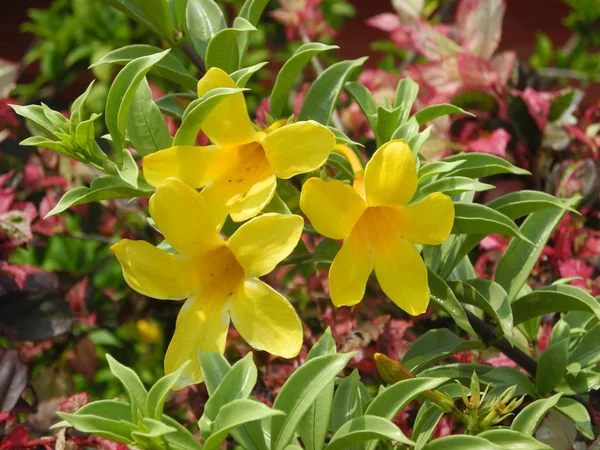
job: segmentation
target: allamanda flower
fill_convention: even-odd
[[[440,244],[448,237],[454,222],[454,208],[451,198],[441,193],[434,193],[414,204],[408,205],[418,186],[415,160],[408,146],[402,141],[397,140],[386,144],[376,151],[366,167],[363,181],[360,175],[355,178],[354,188],[337,180],[325,181],[318,178],[310,178],[303,186],[299,205],[316,230],[324,236],[334,239],[343,239],[343,245],[332,263],[329,274],[329,284],[332,301],[336,306],[355,305],[363,298],[368,277],[373,269],[384,293],[401,308],[410,314],[417,315],[426,310],[430,296],[425,265],[413,244]]]
[[[141,294],[160,299],[175,300],[187,299],[178,315],[175,333],[165,356],[165,373],[171,373],[187,360],[191,360],[178,387],[202,381],[197,355],[199,350],[224,352],[230,318],[241,336],[254,348],[287,358],[297,356],[302,344],[302,330],[301,323],[292,305],[279,293],[257,278],[269,272],[294,249],[302,233],[303,219],[296,215],[264,214],[245,223],[226,241],[215,231],[215,224],[208,207],[201,194],[177,179],[166,179],[157,189],[150,200],[150,214],[167,241],[177,253],[163,251],[144,241],[124,240],[111,247],[123,268],[124,278],[130,286]]]
[[[276,177],[287,179],[299,174],[315,170],[325,162],[335,143],[335,136],[329,129],[313,121],[304,121],[282,125],[279,121],[266,130],[258,131],[249,119],[244,97],[241,92],[229,96],[214,108],[200,127],[214,145],[202,147],[194,146],[178,146],[156,152],[145,157],[143,161],[144,176],[149,184],[157,186],[165,179],[171,177],[178,178],[194,189],[203,188],[202,194],[210,208],[218,219],[218,223],[222,223],[228,212],[234,221],[243,221],[255,216],[274,197],[276,186]],[[215,88],[236,88],[236,84],[225,72],[217,68],[211,68],[198,83],[198,97]]]

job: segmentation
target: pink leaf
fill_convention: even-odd
[[[464,53],[460,53],[457,57],[460,74],[462,79],[463,89],[469,90],[478,89],[488,89],[499,83],[500,79],[499,75],[491,66],[489,62],[479,57]]]
[[[506,6],[504,0],[462,0],[457,11],[457,24],[462,36],[462,46],[474,55],[479,56],[485,59],[490,59],[495,51],[500,41],[502,30],[502,24]]]
[[[511,135],[503,129],[495,129],[488,137],[475,140],[468,143],[467,147],[469,151],[474,152],[486,153],[502,157],[506,157],[506,152],[507,146],[511,138]]]
[[[543,97],[544,96],[530,87],[528,87],[522,92],[521,96],[527,106],[529,112],[532,117],[541,131],[545,129],[547,123],[550,106],[549,101]]]
[[[402,24],[399,16],[395,14],[391,13],[383,13],[367,19],[365,23],[368,25],[386,32],[391,32],[400,27]]]

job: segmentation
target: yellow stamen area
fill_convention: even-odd
[[[232,296],[242,284],[245,278],[245,274],[243,269],[230,249],[225,245],[217,248],[208,253],[202,260],[201,267],[199,267],[199,274],[201,290],[201,294],[203,298],[209,297],[224,301]]]
[[[367,207],[355,225],[351,233],[364,245],[368,246],[370,252],[384,252],[391,249],[390,244],[399,237],[399,232],[401,221],[401,217],[397,208],[384,206],[378,207]]]

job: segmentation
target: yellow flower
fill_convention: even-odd
[[[144,241],[123,240],[111,247],[122,266],[125,281],[141,294],[160,299],[178,300],[187,299],[178,315],[175,332],[165,358],[165,373],[173,372],[187,360],[191,360],[178,387],[200,382],[202,378],[197,356],[199,350],[224,352],[230,318],[241,336],[254,348],[287,358],[295,357],[299,352],[302,342],[302,326],[293,306],[279,293],[258,279],[269,272],[294,249],[302,233],[303,219],[296,215],[264,214],[245,223],[226,241],[216,232],[214,220],[207,204],[200,194],[177,179],[166,179],[157,189],[150,201],[150,214],[168,242],[177,253],[163,251]]]
[[[202,147],[192,146],[177,146],[146,156],[143,161],[144,175],[149,184],[157,186],[165,179],[171,177],[178,178],[194,189],[205,187],[202,194],[221,225],[228,212],[234,221],[244,221],[258,214],[274,196],[276,187],[276,178],[288,179],[298,174],[315,170],[325,162],[335,143],[335,136],[329,129],[313,121],[304,121],[283,125],[276,123],[267,130],[257,131],[249,118],[243,93],[237,93],[228,97],[215,107],[204,121],[201,128],[214,145]],[[214,88],[236,88],[236,84],[224,71],[212,67],[198,83],[199,98]]]
[[[366,167],[363,179],[355,180],[354,188],[337,180],[325,181],[318,178],[310,178],[303,186],[299,205],[319,234],[334,239],[343,239],[343,245],[333,261],[329,274],[329,284],[332,301],[336,306],[352,306],[362,300],[369,275],[373,269],[384,293],[401,308],[410,314],[417,315],[425,312],[430,296],[427,279],[427,270],[414,244],[425,244],[434,245],[442,243],[450,233],[454,220],[454,208],[451,198],[441,193],[433,193],[417,203],[408,206],[418,186],[415,160],[409,148],[403,141],[397,140],[386,144],[376,151]]]

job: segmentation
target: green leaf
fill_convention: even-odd
[[[575,89],[569,89],[557,97],[555,97],[550,103],[550,108],[548,116],[548,121],[553,122],[557,120],[570,108],[574,98],[575,98]]]
[[[269,1],[270,0],[246,0],[243,5],[240,11],[239,16],[245,19],[253,25],[257,25],[262,14]]]
[[[403,356],[402,361],[403,366],[414,373],[418,373],[425,367],[448,357],[453,354],[465,351],[486,348],[480,341],[467,341],[457,336],[451,331],[445,328],[429,330],[414,341]]]
[[[336,354],[319,356],[307,362],[292,374],[281,389],[274,402],[273,408],[283,411],[286,415],[273,417],[271,424],[271,450],[283,450],[293,437],[297,426],[301,419],[319,395],[324,387],[340,372],[354,355],[354,353],[349,354]]]
[[[593,297],[586,292],[576,287],[568,285],[555,285],[538,289],[529,294],[515,300],[512,304],[513,315],[515,325],[519,324],[531,318],[550,313],[558,312],[579,311],[591,312],[600,320],[600,303]]]
[[[41,136],[32,136],[20,142],[20,146],[32,146],[50,149],[67,156],[77,159],[81,161],[82,160],[81,156],[74,155],[73,153],[66,145],[61,142],[53,141],[45,138]]]
[[[340,154],[335,152],[333,152],[329,155],[326,163],[336,168],[340,173],[343,179],[349,181],[347,182],[352,182],[354,178],[353,170],[350,164],[346,158]]]
[[[475,337],[476,333],[473,329],[460,302],[456,298],[453,292],[443,279],[439,277],[436,273],[428,269],[428,282],[430,290],[432,302],[452,317],[456,324],[465,331]]]
[[[192,101],[197,99],[197,95],[190,93],[176,93],[166,95],[155,101],[155,103],[159,108],[163,114],[166,114],[177,119],[181,120],[185,112],[185,107],[191,103]]]
[[[229,433],[242,425],[250,422],[259,421],[266,418],[278,415],[283,415],[283,412],[272,409],[257,401],[246,399],[236,399],[224,405],[219,411],[214,423],[214,429],[213,433],[206,441],[204,445],[204,450],[209,450],[218,449]]]
[[[513,220],[542,210],[555,209],[559,209],[568,210],[579,215],[578,211],[572,208],[556,197],[540,191],[531,191],[525,190],[510,193],[495,199],[487,203],[487,206],[492,208],[504,214]]]
[[[505,159],[492,155],[481,153],[461,153],[444,159],[445,162],[451,162],[464,161],[462,165],[446,175],[451,176],[462,176],[472,178],[481,178],[494,175],[501,174],[530,175],[530,172],[513,165]]]
[[[360,108],[371,128],[375,132],[377,132],[377,121],[378,117],[377,112],[377,105],[373,96],[367,87],[357,82],[349,82],[344,85],[345,90],[349,93]]]
[[[411,440],[407,438],[397,426],[390,421],[381,417],[364,415],[364,416],[355,418],[345,423],[333,436],[326,449],[329,450],[342,450],[350,448],[354,444],[376,440],[377,441],[383,439],[395,441],[408,445],[414,444]]]
[[[114,400],[98,400],[84,405],[73,414],[78,415],[89,415],[102,417],[117,421],[130,422],[132,421],[131,408],[131,404],[125,402]]]
[[[558,401],[555,407],[560,413],[572,420],[575,424],[578,431],[587,439],[591,440],[595,437],[592,428],[591,420],[588,412],[585,406],[578,402],[577,400],[566,397],[561,397]]]
[[[451,104],[436,104],[424,108],[415,113],[414,116],[420,126],[437,118],[445,115],[456,114],[464,114],[475,117],[475,115],[461,108]]]
[[[125,366],[117,361],[108,353],[106,357],[111,371],[116,378],[118,378],[125,389],[131,401],[131,415],[134,423],[138,421],[141,417],[148,417],[147,403],[148,393],[137,374],[130,368]]]
[[[174,138],[173,146],[190,145],[194,145],[201,127],[202,123],[214,108],[223,100],[228,96],[246,90],[238,88],[217,88],[208,92],[199,99],[195,100],[188,105],[183,116],[181,125],[178,130]]]
[[[539,359],[536,372],[536,386],[540,395],[545,395],[555,388],[559,383],[563,377],[567,366],[569,355],[569,339],[565,339],[549,345]]]
[[[488,395],[499,395],[506,389],[513,386],[516,386],[516,390],[515,395],[528,395],[535,398],[537,394],[536,388],[526,375],[516,368],[502,366],[504,367],[498,367],[484,373],[478,373],[481,381],[493,384],[495,388]]]
[[[69,120],[62,114],[49,108],[46,104],[42,103],[41,104],[45,116],[52,124],[54,129],[61,132],[65,133],[69,133]]]
[[[172,139],[167,124],[164,119],[160,110],[152,100],[152,93],[147,81],[143,80],[139,86],[131,106],[128,119],[127,132],[128,138],[134,148],[142,157],[160,150],[171,147]]]
[[[137,430],[136,426],[130,423],[124,421],[108,419],[100,416],[84,414],[70,414],[60,411],[55,412],[59,417],[67,422],[81,432],[92,433],[100,437],[105,438],[110,440],[127,444],[131,443],[133,440],[131,436],[132,432]]]
[[[504,450],[504,447],[495,444],[481,437],[465,435],[451,435],[453,436],[448,436],[434,440],[423,447],[423,450]]]
[[[161,421],[149,418],[143,418],[142,422],[147,431],[134,431],[132,434],[136,442],[140,438],[151,439],[158,438],[164,436],[168,434],[175,433],[177,430],[174,428],[162,423]],[[142,439],[141,442],[145,441]]]
[[[449,281],[448,284],[452,289],[460,301],[477,307],[493,318],[504,336],[513,336],[513,314],[505,290],[497,283],[489,280],[481,279],[474,279],[463,281]]]
[[[328,430],[331,416],[335,382],[332,379],[321,391],[319,395],[304,415],[298,425],[298,433],[302,440],[305,446],[309,450],[322,450]],[[308,354],[306,361],[309,361],[317,357],[336,353],[336,345],[329,326],[323,335],[311,349]]]
[[[413,154],[417,156],[419,155],[419,152],[422,146],[428,139],[433,129],[433,125],[429,125],[426,129],[419,133],[418,133],[407,140],[407,144]]]
[[[338,98],[347,80],[354,70],[363,65],[367,58],[365,57],[354,60],[342,61],[334,64],[323,71],[311,85],[306,94],[298,116],[298,120],[314,120],[324,125],[328,125],[331,119]]]
[[[83,119],[84,106],[87,99],[94,85],[95,79],[87,87],[86,91],[77,98],[73,102],[70,109],[70,126],[69,130],[71,135],[75,134],[77,126],[80,124]]]
[[[173,82],[187,89],[196,91],[197,81],[174,55],[169,53],[157,62],[151,68],[149,72]],[[106,64],[112,64],[125,65],[130,62],[139,58],[164,53],[160,48],[154,46],[142,44],[135,44],[122,47],[107,53],[99,60],[89,67],[92,68]],[[190,3],[195,0],[189,0]]]
[[[169,446],[168,448],[172,450],[202,450],[202,446],[196,439],[192,433],[175,420],[163,414],[162,419],[163,423],[177,430],[176,432],[167,434],[164,438],[167,442]]]
[[[213,38],[227,26],[225,18],[220,8],[214,0],[188,0],[186,11],[186,27],[188,35],[194,48],[203,60],[205,60],[208,46],[212,38]]]
[[[254,26],[257,26],[261,16],[269,0],[246,0],[243,5],[238,16],[239,17],[244,19]],[[246,55],[248,46],[249,37],[247,33],[244,33],[237,36],[236,38],[240,55],[240,61],[243,61]]]
[[[516,416],[511,425],[511,429],[528,435],[533,436],[539,425],[549,410],[556,405],[562,394],[557,394],[549,398],[540,399],[533,402],[527,406]]]
[[[23,106],[10,104],[10,107],[19,115],[31,122],[44,133],[46,137],[56,138],[54,127],[51,121],[46,117],[42,106],[36,105]]]
[[[228,372],[231,370],[231,366],[223,355],[217,352],[206,352],[202,350],[199,350],[199,357],[198,355],[202,373],[209,396],[212,396],[219,385]]]
[[[364,147],[364,145],[358,142],[356,142],[352,140],[344,133],[338,129],[334,127],[330,126],[327,126],[328,129],[333,132],[336,138],[336,142],[344,144],[353,147]],[[363,158],[359,156],[359,157],[362,161]]]
[[[77,126],[74,135],[77,144],[83,151],[86,155],[92,157],[89,159],[94,159],[100,160],[107,159],[106,155],[99,149],[97,149],[97,144],[95,140],[95,121],[101,116],[98,114],[92,114],[88,120],[81,121]]]
[[[117,177],[108,175],[95,178],[91,183],[90,187],[79,187],[72,189],[65,193],[57,204],[45,217],[46,218],[60,213],[73,206],[98,201],[116,198],[133,198],[150,196],[155,190],[150,187],[142,186],[138,189],[134,188],[129,184]]]
[[[419,126],[414,116],[407,121],[403,123],[395,129],[390,139],[403,139],[404,141],[408,141],[418,134]],[[412,153],[416,156],[416,152],[415,149],[411,148]]]
[[[181,376],[185,368],[190,363],[187,361],[179,367],[176,371],[164,376],[153,385],[149,391],[147,399],[147,409],[149,416],[158,420],[162,417],[163,409],[165,402],[167,399],[169,391],[173,388]]]
[[[360,376],[356,368],[349,376],[344,379],[337,389],[335,395],[333,402],[332,425],[332,432],[335,433],[340,429],[342,425],[355,418],[362,416],[364,403],[361,395],[360,384]]]
[[[382,417],[386,419],[391,420],[405,407],[412,401],[425,391],[437,388],[444,383],[448,381],[448,378],[440,377],[435,378],[423,377],[419,377],[400,381],[390,386],[380,393],[370,402],[365,411],[365,415],[370,415]]]
[[[527,241],[513,221],[503,214],[487,206],[474,203],[460,202],[454,202],[455,214],[455,220],[451,234],[462,234],[485,235],[495,233],[507,236],[516,236]]]
[[[170,41],[172,41],[174,37],[174,24],[170,6],[168,0],[129,0],[129,3],[133,4],[146,17],[149,22],[153,24],[156,29],[160,30],[163,37]]]
[[[497,114],[499,107],[498,99],[494,95],[478,90],[471,91],[467,91],[455,96],[451,99],[451,103],[466,110],[476,110],[489,112],[493,115]]]
[[[400,116],[402,112],[401,107],[391,110],[390,110],[378,105],[377,112],[377,122],[378,126],[375,135],[379,138],[376,143],[378,147],[389,141],[392,135],[398,127],[400,120]],[[417,123],[414,119],[412,123]]]
[[[122,165],[121,152],[125,145],[125,132],[130,108],[140,83],[144,80],[146,74],[152,66],[162,59],[167,54],[169,50],[163,52],[148,56],[138,58],[126,64],[116,77],[109,91],[106,104],[105,117],[107,127],[112,138],[116,153],[115,153],[117,165]]]
[[[251,77],[255,73],[260,69],[265,66],[269,62],[262,62],[252,66],[240,69],[234,72],[230,75],[233,80],[240,88],[244,88]]]
[[[242,359],[236,362],[224,376],[222,380],[209,398],[204,407],[204,415],[214,422],[220,409],[234,400],[247,398],[251,393],[257,379],[257,368],[253,361],[253,354],[251,351]]]
[[[278,74],[269,99],[270,113],[274,118],[278,119],[282,117],[286,105],[287,105],[289,97],[298,76],[309,61],[315,56],[322,52],[339,48],[340,47],[316,43],[305,43],[298,48],[284,64]]]
[[[420,450],[432,437],[436,427],[443,415],[443,412],[433,402],[425,401],[418,410],[413,427],[412,438],[416,442],[415,450]]]
[[[425,180],[435,176],[441,174],[447,173],[464,164],[464,159],[459,161],[451,162],[442,161],[438,161],[425,164],[420,167],[418,174],[419,179],[418,180],[420,184]]]
[[[397,87],[395,103],[394,107],[400,110],[400,114],[398,118],[398,122],[401,123],[405,122],[409,117],[414,103],[417,97],[419,90],[419,85],[409,77],[404,77],[399,83]]]
[[[564,209],[552,209],[535,212],[527,217],[520,228],[521,233],[529,239],[535,246],[524,240],[512,239],[497,265],[494,280],[505,288],[508,294],[509,301],[513,301],[527,281],[543,249],[565,212]]]
[[[518,432],[519,431],[504,429],[493,429],[481,432],[478,436],[486,439],[491,442],[500,446],[504,449],[511,450],[553,450],[549,446],[538,441],[529,435]]]
[[[586,332],[577,345],[569,355],[568,360],[569,372],[577,372],[582,369],[591,366],[595,366],[600,360],[600,353],[598,350],[598,346],[600,342],[600,324],[597,324]]]
[[[410,202],[415,203],[433,193],[440,192],[450,196],[464,192],[479,192],[494,189],[494,185],[483,183],[473,179],[465,177],[447,177],[419,186],[414,198]]]
[[[236,72],[240,67],[241,61],[241,57],[236,39],[239,34],[246,34],[251,31],[256,31],[256,28],[244,18],[238,17],[234,21],[232,28],[227,28],[220,31],[210,40],[206,52],[206,64],[207,68],[217,67],[228,73]]]
[[[430,378],[420,377],[407,380],[400,381],[390,386],[378,394],[368,405],[365,412],[365,416],[371,415],[381,417],[391,421],[396,415],[412,401],[425,391],[436,388],[447,381],[449,378]],[[378,441],[373,441],[367,446],[367,450],[373,450],[377,447]]]

